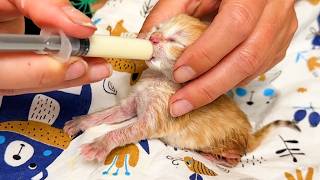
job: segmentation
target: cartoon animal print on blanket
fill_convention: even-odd
[[[202,162],[198,161],[191,157],[187,156],[183,159],[186,165],[194,174],[193,174],[188,178],[191,180],[200,180],[203,178],[199,175],[213,176],[217,176],[217,174],[212,170],[205,166]]]
[[[313,106],[311,102],[310,105],[305,107],[299,106],[293,107],[295,110],[293,117],[293,120],[297,123],[298,123],[307,118],[310,125],[310,127],[314,127],[312,128],[318,127],[318,126],[320,122],[320,114],[315,110],[319,108]]]
[[[14,96],[6,96],[2,97],[2,102],[0,108],[0,159],[1,173],[0,177],[6,179],[45,179],[48,175],[46,168],[67,148],[71,140],[62,130],[57,128],[62,128],[65,122],[75,116],[87,114],[92,101],[91,85],[86,85],[81,87],[37,94],[29,94]],[[4,175],[2,172],[6,172]]]
[[[177,152],[178,151],[190,152],[186,149],[182,149],[172,146],[167,145],[169,144],[164,143],[164,146],[168,147],[166,148],[171,148],[175,151]]]
[[[261,117],[268,112],[275,100],[277,95],[277,90],[272,86],[272,82],[280,76],[281,71],[277,71],[279,72],[265,74],[261,75],[246,86],[236,88],[232,90],[232,95],[234,99],[242,110],[247,114],[254,128],[256,129],[260,128],[260,127],[263,122]]]
[[[146,0],[148,1],[145,1],[140,11],[140,15],[144,18],[146,18],[149,14],[153,8],[153,6],[151,2],[151,0]]]
[[[306,66],[309,72],[316,78],[318,78],[320,75],[320,56],[318,56],[312,55],[308,57],[307,58],[309,51],[302,51],[297,53],[296,62],[296,63],[300,63],[298,62],[302,61],[306,62]]]
[[[128,31],[124,26],[124,24],[123,26],[124,20],[122,19],[120,20],[116,23],[116,24],[114,28],[111,27],[111,25],[107,26],[106,30],[108,31],[111,36],[120,36],[124,33],[127,33]]]
[[[317,22],[318,26],[316,30],[316,28],[311,28],[311,32],[314,36],[312,41],[313,49],[319,48],[320,46],[320,13],[317,18]]]
[[[249,166],[254,166],[262,164],[262,163],[267,161],[266,159],[261,156],[260,157],[256,157],[253,155],[252,154],[252,158],[251,158],[246,155],[243,157],[242,157],[240,161],[241,165],[243,168]]]
[[[43,123],[32,121],[10,121],[0,123],[0,162],[1,172],[0,179],[4,179],[8,180],[13,179],[44,179],[48,176],[47,167],[61,154],[63,150],[67,148],[71,140],[68,135],[63,132],[62,130]]]
[[[91,104],[92,98],[91,85],[86,85],[81,87],[73,89],[69,89],[44,93],[36,94],[27,94],[15,96],[4,96],[2,99],[2,104],[0,107],[0,121],[5,121],[21,119],[22,120],[32,120],[41,122],[46,123],[58,128],[63,128],[65,122],[73,118],[74,117],[84,115],[88,113]]]
[[[304,87],[300,87],[296,89],[297,92],[301,94],[304,93],[305,93],[309,90],[308,89]]]
[[[209,169],[206,165],[201,162],[196,160],[192,157],[188,156],[186,156],[183,158],[176,158],[169,155],[165,157],[171,161],[172,165],[177,166],[181,164],[178,162],[183,162],[192,173],[194,173],[189,176],[189,180],[203,180],[203,177],[200,175],[211,176],[217,176],[218,174],[213,171],[214,170]],[[230,173],[226,171],[229,171],[225,169],[222,171],[224,171],[227,173]]]
[[[130,84],[133,85],[138,81],[141,76],[143,71],[146,69],[147,69],[147,65],[142,61],[138,60],[117,59],[118,58],[109,58],[108,57],[107,62],[111,64],[114,70],[120,72],[126,72],[131,74]]]
[[[147,65],[143,62],[145,61],[135,60],[131,60],[116,58],[109,58],[108,57],[107,62],[111,64],[113,68],[113,70],[120,72],[126,72],[131,74],[130,82],[130,86],[136,83],[139,79],[141,77],[142,73],[146,68],[147,70]],[[116,25],[113,27],[109,24],[106,29],[112,37],[113,36],[118,36],[127,37],[136,36],[136,34],[134,33],[129,33],[127,29],[124,24],[124,20],[122,18],[121,20],[117,21]]]
[[[297,157],[296,156],[300,155],[305,155],[305,153],[301,152],[301,148],[297,148],[297,146],[299,142],[300,141],[292,139],[286,140],[280,135],[279,136],[284,145],[284,147],[276,151],[275,153],[279,155],[279,157],[286,157],[291,156],[294,163],[297,163],[298,161]],[[291,147],[294,145],[295,145],[295,147]]]
[[[139,143],[140,145],[147,154],[150,154],[150,150],[149,143],[147,139],[143,140],[142,139]]]
[[[284,175],[287,180],[313,180],[314,168],[310,167],[307,170],[305,177],[306,178],[303,178],[302,171],[300,169],[296,169],[295,175],[291,173],[287,172],[284,173]]]
[[[103,171],[102,174],[103,176],[110,175],[110,172],[113,171],[115,165],[116,170],[111,175],[115,176],[119,175],[119,170],[122,168],[126,169],[124,174],[129,177],[131,174],[128,166],[132,167],[132,168],[136,166],[139,160],[139,150],[136,144],[130,144],[123,147],[119,147],[113,150],[107,157],[104,164],[108,166],[108,168]],[[147,154],[150,154],[148,140],[143,140],[139,142],[139,143],[143,149]]]
[[[122,0],[108,0],[107,2],[107,6],[116,7],[120,5],[122,5],[120,4],[124,1]]]
[[[317,57],[313,56],[307,59],[307,65],[308,69],[312,74],[315,77],[319,77],[320,69],[320,57]]]
[[[110,81],[106,79],[103,81],[103,88],[106,93],[111,94],[116,96],[118,92],[118,91],[114,86],[112,82],[113,81]]]
[[[139,158],[139,151],[138,147],[134,144],[131,144],[123,147],[119,147],[113,150],[108,156],[105,161],[105,165],[110,165],[107,170],[103,171],[102,174],[103,175],[109,175],[110,173],[115,164],[116,170],[112,175],[116,176],[119,174],[119,170],[122,168],[125,168],[125,174],[126,176],[130,176],[131,174],[129,170],[129,166],[134,167],[137,165]]]
[[[312,5],[316,5],[320,3],[320,0],[308,0]]]

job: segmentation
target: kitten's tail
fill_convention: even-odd
[[[280,127],[286,127],[291,128],[300,132],[301,132],[301,129],[297,126],[295,122],[291,121],[283,120],[277,120],[275,121],[270,123],[266,125],[260,129],[255,132],[249,139],[248,144],[248,152],[250,152],[257,148],[261,143],[263,139],[265,139],[268,134],[269,134],[271,130]]]

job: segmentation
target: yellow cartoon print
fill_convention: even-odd
[[[317,57],[313,57],[315,56],[311,57],[307,60],[307,65],[308,69],[313,75],[317,77],[319,76],[318,72],[320,69],[320,59]]]
[[[201,180],[204,178],[200,175],[211,176],[217,176],[218,174],[204,165],[204,163],[200,162],[189,156],[185,156],[184,158],[176,158],[169,155],[165,157],[170,160],[171,160],[172,165],[178,166],[179,164],[180,166],[179,160],[180,162],[182,161],[192,173],[189,177],[189,180]]]
[[[318,5],[316,4],[320,3],[320,0],[309,0],[307,1],[313,5]]]
[[[132,167],[134,167],[137,165],[139,158],[139,151],[138,147],[134,144],[131,144],[123,147],[119,147],[115,149],[110,153],[106,159],[104,164],[110,166],[101,174],[105,175],[109,175],[110,172],[114,166],[116,167],[116,171],[111,175],[114,175],[115,176],[119,174],[119,170],[122,168],[125,168],[125,175],[128,176],[132,173],[129,172],[129,168],[128,165]]]
[[[285,172],[284,174],[287,180],[313,180],[313,176],[314,170],[312,167],[309,167],[305,176],[305,178],[303,178],[302,171],[300,169],[296,169],[296,176],[295,176],[292,174],[288,172]]]
[[[113,28],[109,25],[106,29],[110,34],[112,36],[120,36],[124,33],[127,33],[128,31],[124,26],[124,24],[123,26],[124,20],[122,19],[120,20],[119,20],[116,24],[114,28]]]
[[[184,156],[184,161],[186,165],[189,169],[190,170],[195,173],[209,176],[217,176],[217,174],[213,171],[207,167],[201,162],[194,159],[192,157],[186,156],[185,158]]]

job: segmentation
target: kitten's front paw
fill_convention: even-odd
[[[80,153],[86,160],[91,161],[96,160],[99,162],[104,162],[107,156],[110,152],[111,151],[108,147],[106,143],[103,143],[99,141],[94,141],[94,142],[87,144],[82,145],[81,148],[81,153]]]
[[[65,133],[66,133],[71,137],[75,136],[75,135],[81,131],[83,131],[87,129],[89,123],[86,123],[86,118],[82,116],[78,117],[72,120],[66,122],[65,125],[63,129]]]

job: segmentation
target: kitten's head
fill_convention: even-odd
[[[147,38],[153,43],[154,51],[152,59],[148,60],[146,62],[150,69],[161,71],[165,76],[171,80],[173,80],[173,68],[176,61],[185,49],[186,47],[190,45],[198,39],[202,33],[207,27],[206,24],[197,19],[184,14],[176,16],[164,23],[154,27],[153,28],[149,34],[148,32]]]

